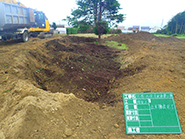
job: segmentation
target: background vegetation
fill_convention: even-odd
[[[185,34],[185,11],[183,12],[181,12],[174,16],[162,30],[157,31],[157,33],[165,34],[169,35],[178,36],[178,34]]]
[[[93,32],[97,35],[98,35],[99,39],[101,38],[101,35],[106,34],[110,31],[110,27],[116,26],[119,23],[123,22],[125,18],[123,14],[119,14],[119,10],[121,9],[119,2],[116,0],[77,0],[77,4],[78,8],[77,9],[72,11],[71,16],[67,16],[67,18],[63,20],[68,21],[68,24],[76,28],[78,28],[79,32],[84,33],[85,33],[86,30],[90,32],[93,28]]]

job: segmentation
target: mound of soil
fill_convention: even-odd
[[[105,39],[108,40],[113,40],[115,41],[124,43],[129,44],[129,43],[137,40],[142,41],[160,42],[167,43],[173,42],[177,42],[181,41],[180,39],[173,37],[157,37],[150,33],[146,32],[140,32],[136,33],[122,34],[121,34],[118,36],[111,36]]]
[[[147,91],[158,92],[173,92],[178,113],[182,128],[184,131],[185,123],[185,113],[184,109],[185,101],[185,97],[184,93],[185,89],[185,82],[184,78],[185,72],[185,53],[184,40],[180,40],[173,37],[166,38],[156,37],[149,33],[142,32],[133,34],[122,34],[106,38],[102,41],[111,40],[127,44],[128,48],[126,51],[109,48],[103,45],[94,45],[97,39],[91,38],[68,36],[56,36],[46,39],[32,38],[29,42],[25,43],[8,42],[0,44],[0,116],[0,138],[4,139],[19,138],[44,138],[48,139],[53,138],[73,138],[77,139],[96,138],[114,139],[131,138],[149,138],[153,139],[158,138],[185,138],[185,134],[175,135],[138,135],[128,136],[125,132],[125,125],[122,98],[122,93],[127,92],[143,92]]]

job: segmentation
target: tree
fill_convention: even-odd
[[[89,29],[90,31],[91,26],[87,23],[83,21],[79,22],[78,21],[78,26],[77,27],[79,32],[82,33],[86,33]]]
[[[120,6],[120,5],[117,0],[77,0],[77,2],[78,8],[71,13],[72,17],[68,16],[66,20],[67,20],[69,24],[74,26],[78,26],[78,23],[84,21],[82,22],[86,22],[89,25],[94,26],[95,33],[99,36],[99,40],[100,39],[102,34],[108,33],[109,27],[111,27],[115,25],[124,21],[124,15],[122,14],[118,14],[119,10],[121,9]]]
[[[53,22],[52,26],[54,29],[55,31],[57,27],[55,22]]]
[[[184,34],[185,32],[185,11],[183,12],[181,12],[174,16],[168,23],[166,27],[163,31],[164,32],[170,35],[173,34]]]

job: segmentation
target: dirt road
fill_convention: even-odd
[[[173,138],[185,138],[185,134],[175,135],[126,135],[122,98],[122,93],[131,92],[142,92],[146,91],[159,92],[173,92],[178,113],[183,132],[185,128],[185,112],[184,108],[185,104],[185,40],[181,40],[173,37],[166,38],[158,37],[148,33],[137,33],[135,34],[123,34],[106,38],[103,41],[111,40],[127,44],[129,50],[121,50],[115,49],[102,45],[97,45],[93,42],[98,41],[94,38],[90,38],[70,36],[56,36],[46,39],[32,38],[26,43],[8,42],[4,43],[0,43],[0,139],[12,139],[16,138],[25,139],[61,139],[66,138],[73,139],[125,139],[134,138],[138,139]]]

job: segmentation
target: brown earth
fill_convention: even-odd
[[[91,38],[68,36],[56,36],[46,39],[32,38],[26,43],[10,42],[0,43],[0,139],[12,139],[16,138],[25,139],[35,139],[39,138],[52,139],[72,138],[77,139],[125,139],[129,138],[146,139],[150,138],[152,139],[159,138],[163,139],[168,138],[185,138],[185,134],[175,135],[126,135],[124,117],[122,98],[122,93],[127,92],[142,92],[146,91],[159,92],[173,92],[178,113],[182,129],[184,132],[185,124],[185,86],[185,40],[181,40],[173,37],[166,38],[158,37],[148,33],[141,32],[134,34],[123,34],[106,38],[102,41],[111,40],[127,44],[129,50],[118,50],[102,45],[95,45],[94,43],[97,39]]]

